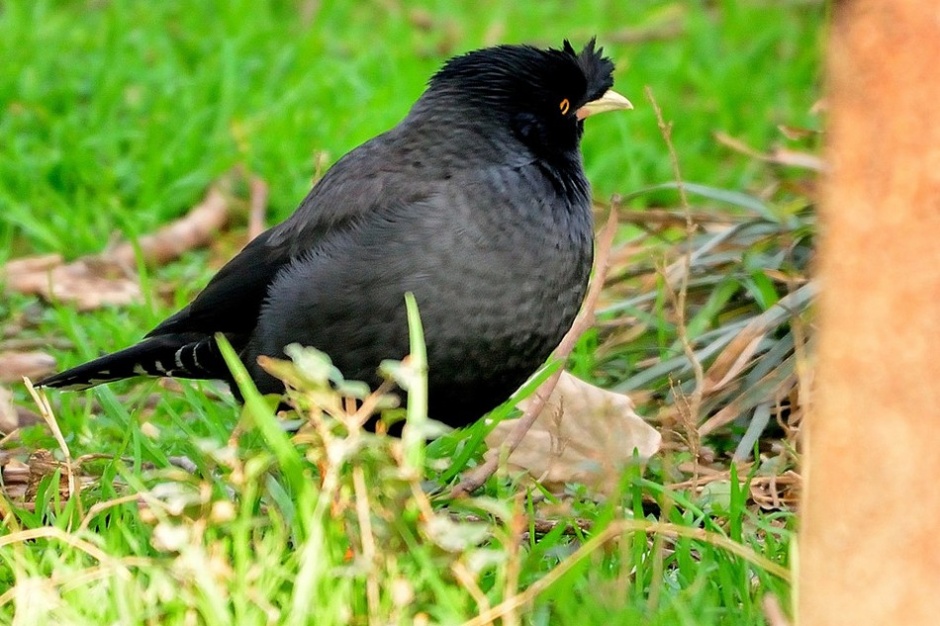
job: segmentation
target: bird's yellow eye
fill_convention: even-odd
[[[566,98],[561,100],[559,104],[559,109],[562,114],[565,115],[568,113],[570,106],[569,100]]]

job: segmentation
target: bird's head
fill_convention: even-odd
[[[505,45],[478,50],[450,59],[431,80],[421,104],[439,114],[442,107],[470,121],[477,120],[493,132],[509,132],[537,155],[546,156],[577,150],[585,118],[597,112],[633,108],[628,100],[612,90],[614,64],[592,40],[578,54],[566,39],[562,48],[545,50],[523,45]]]

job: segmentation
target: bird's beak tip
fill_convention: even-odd
[[[607,111],[622,110],[631,110],[634,108],[631,102],[626,98],[611,88],[599,98],[585,104],[577,110],[577,116],[580,121],[591,115]]]

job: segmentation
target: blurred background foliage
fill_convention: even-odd
[[[814,196],[825,104],[819,100],[827,3],[811,0],[584,1],[364,2],[293,0],[8,0],[0,6],[0,264],[25,255],[58,252],[70,258],[101,251],[118,238],[133,240],[184,214],[218,181],[244,201],[250,176],[269,186],[268,224],[289,216],[324,169],[355,146],[398,123],[445,58],[498,42],[558,46],[568,37],[577,48],[595,35],[616,64],[615,87],[634,102],[636,110],[589,119],[583,143],[585,167],[594,187],[599,217],[615,206],[621,223],[597,326],[582,339],[568,366],[578,377],[630,395],[665,435],[666,446],[644,477],[625,474],[623,499],[600,507],[577,486],[563,515],[578,516],[599,532],[614,518],[654,516],[691,529],[721,533],[779,564],[787,563],[798,477],[796,447],[812,342]],[[295,506],[318,501],[316,490],[291,491],[298,478],[285,464],[268,474],[267,443],[255,432],[243,434],[238,462],[257,471],[247,484],[229,482],[222,449],[239,418],[238,410],[210,384],[165,386],[149,382],[116,384],[85,395],[56,394],[53,405],[71,452],[119,455],[94,472],[97,485],[82,497],[101,501],[165,482],[200,495],[203,512],[236,489],[246,504],[232,525],[207,515],[180,524],[213,530],[190,538],[201,550],[236,545],[235,570],[257,555],[279,578],[264,589],[252,582],[248,588],[275,603],[293,595],[296,538],[321,531],[318,518],[297,519]],[[766,592],[787,598],[786,581],[744,563],[710,542],[686,539],[649,543],[641,532],[622,545],[572,569],[533,611],[533,623],[764,623],[759,601]],[[129,344],[198,292],[217,268],[245,243],[244,215],[206,249],[193,250],[166,267],[140,267],[144,301],[82,313],[63,303],[48,305],[5,289],[0,300],[0,349],[22,339],[46,347],[62,367]],[[411,609],[445,606],[461,615],[475,604],[462,586],[427,575],[426,546],[409,545],[382,557],[430,585]],[[160,556],[133,502],[94,519],[92,530],[114,555]],[[486,423],[431,443],[429,476],[440,481],[477,462]],[[545,534],[529,533],[522,585],[543,577],[585,537],[563,524]],[[88,561],[82,553],[37,541],[17,564],[0,566],[0,585],[30,575],[50,577]],[[151,577],[188,594],[159,610],[181,617],[202,601],[211,616],[218,599],[158,560],[133,583],[145,591]],[[364,624],[363,580],[332,588],[334,570],[323,569],[324,593],[334,593],[336,624],[355,613]],[[69,522],[77,505],[64,509],[46,482],[31,514],[18,517],[25,528]],[[140,590],[132,605],[65,603],[79,614],[140,615],[161,602]],[[669,126],[688,203],[684,206],[646,87],[650,88]],[[33,428],[15,444],[27,450],[58,447],[50,433]],[[488,482],[484,493],[509,501],[519,484],[503,479]],[[511,570],[478,581],[495,604]],[[348,525],[325,514],[323,531],[339,543]],[[181,478],[169,456],[186,455],[196,470]],[[275,529],[259,542],[239,544],[255,526]],[[495,547],[519,563],[513,536]],[[407,497],[397,481],[390,515]],[[383,460],[371,496],[381,501]],[[14,390],[19,405],[31,405],[19,385]],[[341,554],[333,554],[330,567],[348,567]],[[677,309],[683,284],[687,289],[684,313]],[[247,613],[258,608],[233,592]],[[697,381],[689,353],[703,366]],[[503,521],[490,528],[505,540]]]

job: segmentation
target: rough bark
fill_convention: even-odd
[[[822,196],[823,239],[818,270],[824,282],[819,309],[820,339],[815,408],[808,423],[808,449],[800,553],[798,621],[802,626],[877,624],[932,625],[940,623],[940,434],[940,9],[935,1],[891,1],[857,0],[836,4],[828,61],[829,116],[827,160],[831,167]]]

